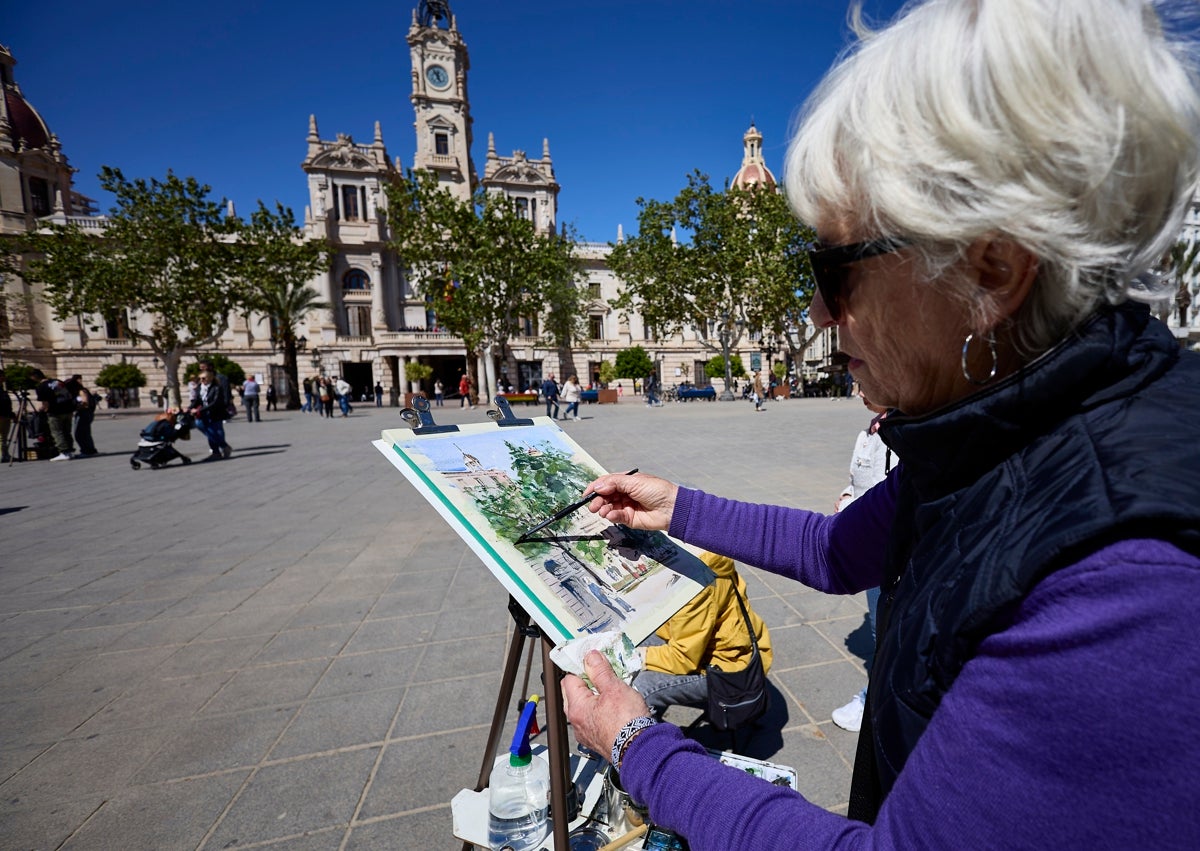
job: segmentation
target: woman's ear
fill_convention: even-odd
[[[969,267],[977,285],[987,293],[987,300],[993,313],[988,324],[994,325],[1012,317],[1018,310],[1031,293],[1038,271],[1038,258],[1029,250],[1011,240],[997,237],[982,237],[970,245],[967,251]]]

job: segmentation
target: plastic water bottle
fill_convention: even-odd
[[[549,810],[550,780],[548,763],[539,756],[532,755],[529,744],[529,733],[536,709],[536,696],[527,702],[517,726],[508,758],[497,763],[490,776],[489,795],[488,841],[491,851],[529,851],[538,847],[549,832]]]

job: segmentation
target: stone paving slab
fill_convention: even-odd
[[[377,849],[454,848],[449,802],[456,790],[475,785],[511,626],[504,589],[371,444],[382,429],[401,425],[396,409],[365,407],[331,420],[295,412],[265,412],[262,424],[228,423],[232,460],[134,471],[127,461],[151,412],[99,417],[94,429],[101,456],[64,463],[30,462],[0,467],[0,849]],[[733,498],[827,510],[846,480],[850,451],[870,415],[855,401],[814,399],[771,402],[761,418],[748,403],[685,403],[650,409],[630,398],[615,406],[584,406],[581,421],[562,425],[609,470],[634,467]],[[802,792],[821,805],[844,813],[856,737],[833,726],[828,714],[861,687],[869,642],[863,597],[832,598],[747,567],[750,598],[773,630],[775,703],[764,725],[738,749],[749,755],[796,767]],[[483,410],[434,409],[441,422],[479,422]],[[199,460],[208,453],[199,434],[178,447]],[[668,716],[685,725],[696,715],[674,708]]]

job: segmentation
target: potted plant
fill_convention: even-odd
[[[424,395],[421,390],[421,382],[430,378],[434,371],[432,366],[414,360],[404,364],[406,379],[410,382],[411,392],[406,393],[404,401],[405,407],[409,407],[413,396]]]
[[[781,361],[774,364],[772,370],[779,382],[774,389],[774,397],[778,399],[789,398],[791,389],[789,384],[786,379],[787,373],[787,367],[785,363]]]
[[[601,388],[597,393],[597,401],[599,404],[612,403],[617,403],[619,399],[619,394],[616,388],[609,389],[607,385],[617,377],[615,368],[611,362],[605,360],[600,363],[598,371]]]

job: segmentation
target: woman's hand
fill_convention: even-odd
[[[567,675],[562,679],[562,690],[567,717],[571,724],[577,741],[607,759],[618,733],[633,718],[650,714],[647,704],[637,691],[620,680],[602,654],[594,650],[585,655],[584,664],[588,675],[600,693],[594,694],[579,676]]]
[[[679,486],[664,479],[646,475],[610,474],[596,479],[589,487],[596,495],[587,506],[589,510],[614,523],[622,524],[631,528],[649,530],[667,530],[670,525]]]

